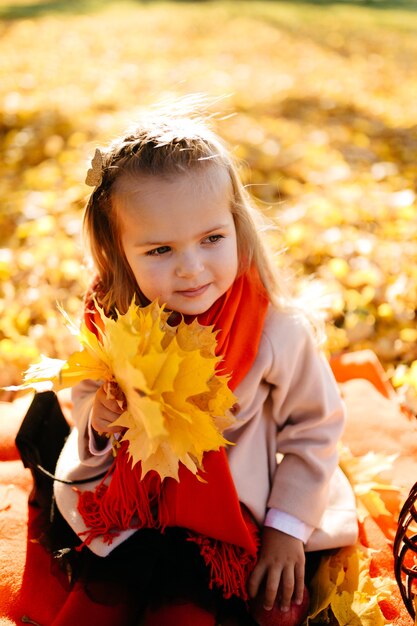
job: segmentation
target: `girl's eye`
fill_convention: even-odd
[[[160,246],[160,247],[147,251],[146,254],[148,256],[157,256],[165,254],[171,250],[172,249],[168,246]]]
[[[216,243],[225,237],[219,234],[214,234],[209,236],[205,239],[205,242],[210,243]]]

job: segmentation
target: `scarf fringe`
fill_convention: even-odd
[[[114,538],[118,536],[122,530],[134,529],[153,528],[163,531],[168,524],[168,512],[163,500],[162,484],[159,475],[153,471],[147,473],[143,478],[140,463],[132,467],[132,462],[128,455],[127,449],[128,443],[124,442],[119,449],[117,457],[106,475],[94,491],[79,492],[78,509],[88,529],[79,536],[86,536],[82,545],[89,545],[93,539],[100,537],[104,543],[111,544]],[[107,479],[111,475],[110,485],[105,484]]]
[[[256,562],[256,557],[250,555],[241,547],[203,536],[190,534],[188,541],[195,543],[198,547],[201,555],[210,573],[210,580],[209,587],[211,590],[215,586],[222,589],[223,597],[227,599],[234,595],[239,597],[245,601],[249,599],[247,592],[247,582]]]

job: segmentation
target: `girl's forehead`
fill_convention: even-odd
[[[202,171],[181,173],[175,177],[168,178],[156,176],[150,176],[128,182],[131,187],[123,195],[115,198],[117,217],[121,234],[125,243],[132,242],[137,247],[160,244],[169,242],[179,244],[184,241],[201,237],[203,233],[222,228],[230,227],[233,222],[232,199],[231,191],[232,183],[227,173],[213,171],[208,174]]]
[[[208,163],[183,171],[157,175],[148,174],[128,175],[122,176],[118,182],[116,193],[116,200],[120,200],[125,207],[136,205],[138,200],[149,200],[156,194],[176,195],[186,193],[198,196],[205,193],[231,196],[232,192],[231,178],[227,169],[216,164]]]

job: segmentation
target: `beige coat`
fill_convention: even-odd
[[[309,330],[301,319],[270,307],[266,318],[257,356],[251,370],[235,391],[240,406],[235,426],[227,431],[226,437],[238,445],[228,447],[228,458],[240,501],[246,505],[261,526],[263,522],[267,508],[272,507],[288,513],[315,528],[306,546],[306,550],[334,548],[354,543],[357,536],[357,526],[355,502],[350,485],[338,466],[337,443],[342,433],[344,422],[344,410],[335,381],[327,362],[316,346]],[[76,425],[66,443],[59,459],[56,471],[59,478],[78,479],[95,475],[110,465],[112,460],[110,451],[98,456],[90,454],[88,443],[88,420],[97,383],[85,381],[74,390],[74,417]],[[77,510],[77,493],[69,486],[55,482],[55,495],[57,504],[64,517],[77,533],[85,531],[85,526]],[[110,547],[99,539],[94,539],[89,548],[103,557],[134,532],[130,530],[121,532]],[[83,490],[94,488],[97,481],[78,487]]]

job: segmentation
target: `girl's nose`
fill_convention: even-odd
[[[202,260],[198,254],[191,252],[186,252],[179,257],[176,269],[176,273],[178,277],[185,277],[183,278],[192,277],[198,275],[204,268]]]

